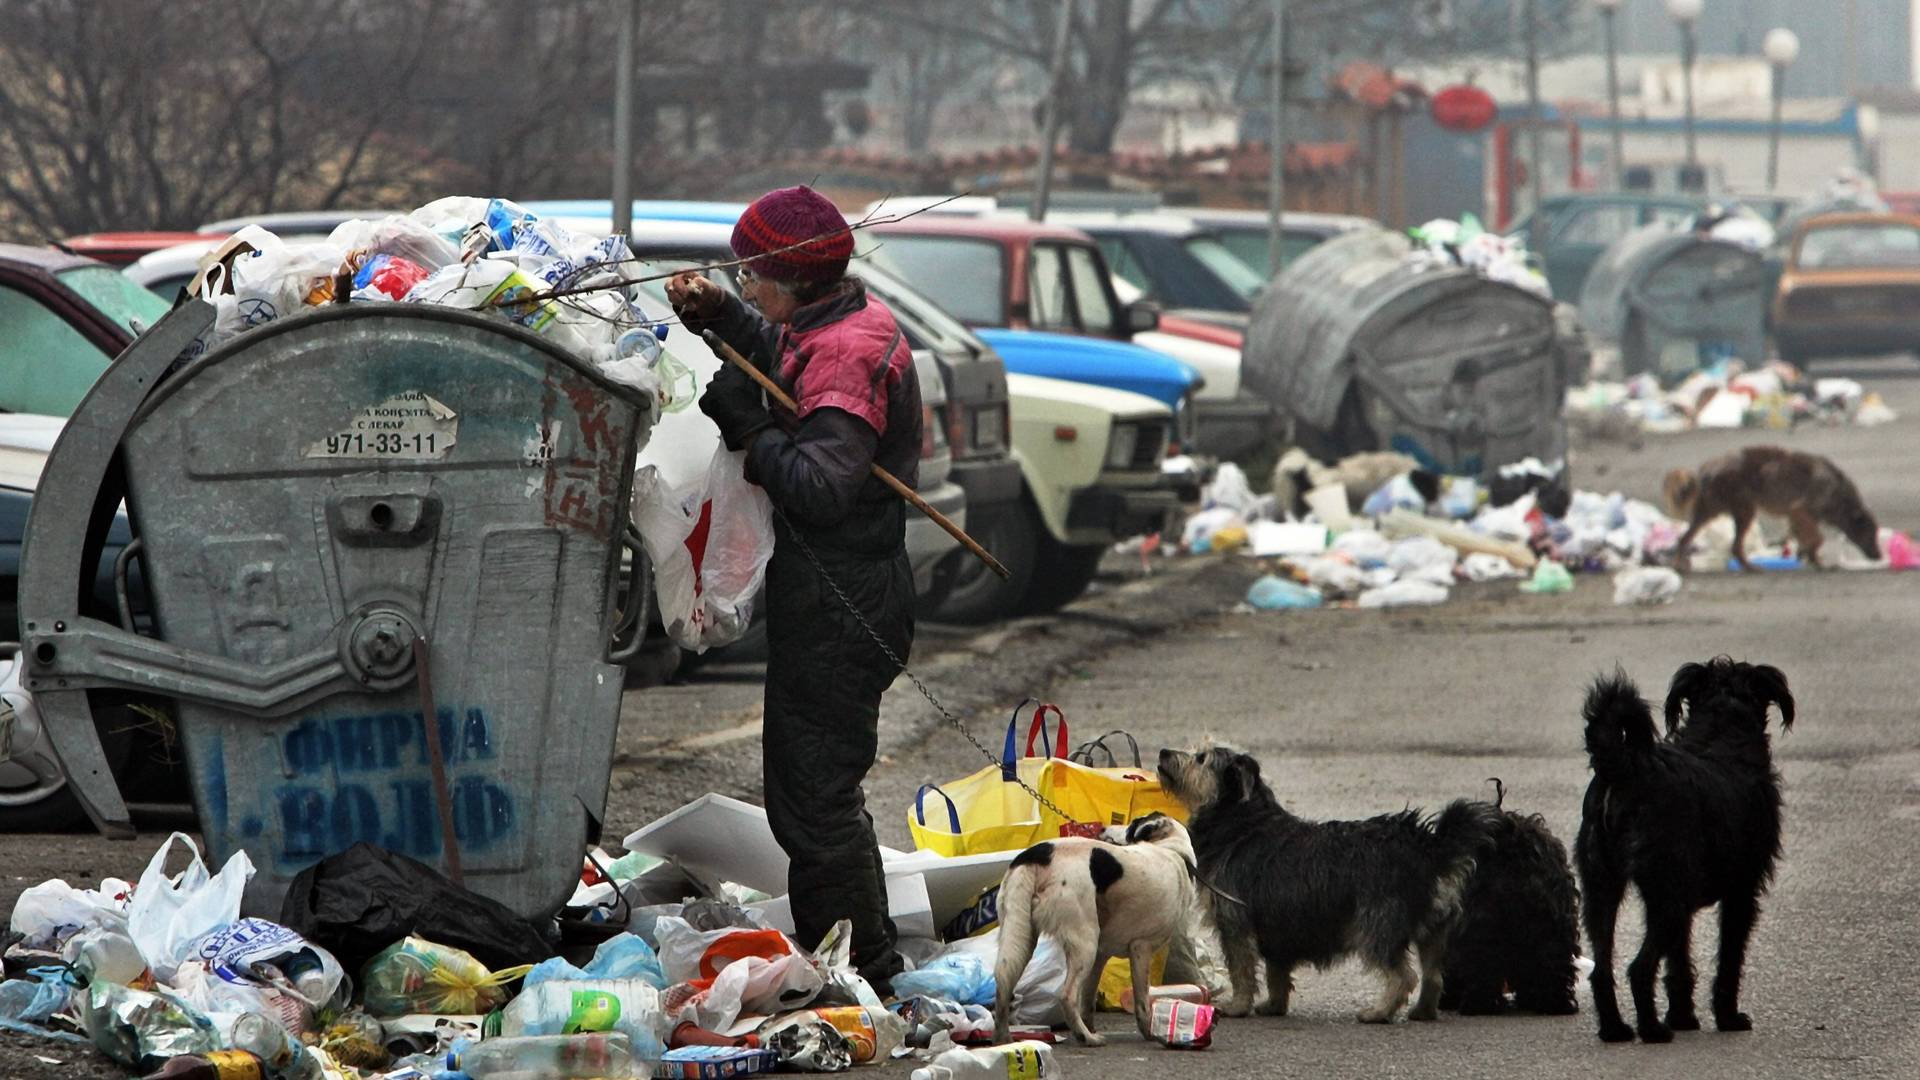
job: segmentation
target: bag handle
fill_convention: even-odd
[[[1050,711],[1056,720],[1057,732],[1053,753],[1038,755],[1060,758],[1068,757],[1069,736],[1067,723],[1062,710],[1051,702],[1037,705],[1029,730],[1025,757],[1033,757],[1037,740],[1045,735],[1045,717]],[[1045,751],[1045,743],[1041,740],[1040,747]]]
[[[957,836],[962,832],[956,804],[941,788],[934,784],[928,783],[921,786],[915,795],[915,807],[918,824],[922,827],[926,827],[926,817],[924,807],[924,796],[929,791],[936,793],[946,802],[952,834]]]
[[[1116,729],[1084,744],[1072,753],[1070,760],[1092,767],[1092,753],[1096,750],[1104,752],[1109,760],[1109,767],[1118,767],[1116,756],[1105,741],[1117,735],[1125,738],[1130,746],[1136,770],[1143,768],[1137,739],[1128,732],[1120,729]]]
[[[1036,737],[1044,733],[1044,715],[1050,710],[1058,719],[1057,752],[1051,756],[1065,757],[1067,753],[1068,737],[1063,713],[1056,705],[1037,703],[1035,698],[1027,697],[1022,699],[1014,708],[1006,730],[1000,762],[1003,782],[1013,782],[1017,781],[1016,752],[1016,731],[1021,713],[1029,704],[1036,704],[1032,725],[1029,731],[1025,757],[1035,756]]]

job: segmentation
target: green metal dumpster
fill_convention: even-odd
[[[49,459],[25,538],[19,594],[27,676],[78,796],[103,830],[128,832],[127,810],[101,758],[85,692],[105,686],[143,690],[172,698],[203,830],[215,861],[243,847],[260,869],[247,895],[247,910],[274,915],[294,874],[362,840],[444,867],[456,852],[467,886],[534,918],[558,909],[577,881],[580,852],[603,816],[623,682],[617,660],[634,628],[616,607],[631,475],[648,405],[548,340],[500,319],[427,305],[353,304],[272,322],[166,372],[213,315],[210,306],[190,300],[135,342],[83,400]],[[82,555],[123,493],[153,598],[154,637],[80,610]],[[455,852],[442,840],[450,816]]]
[[[1652,372],[1674,382],[1699,367],[1703,357],[1722,352],[1756,364],[1765,359],[1767,309],[1771,298],[1763,252],[1734,243],[1662,223],[1633,230],[1610,246],[1587,279],[1580,300],[1581,319],[1597,338],[1618,343],[1626,376]]]

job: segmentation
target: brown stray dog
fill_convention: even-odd
[[[1744,538],[1758,511],[1787,518],[1796,546],[1809,564],[1820,568],[1818,553],[1822,543],[1821,523],[1834,526],[1871,559],[1881,559],[1876,523],[1852,481],[1827,458],[1773,446],[1754,446],[1711,460],[1696,470],[1675,469],[1665,476],[1664,491],[1670,514],[1690,521],[1675,551],[1675,566],[1682,571],[1690,569],[1690,545],[1697,533],[1720,514],[1731,514],[1734,525],[1733,556],[1743,570],[1752,571],[1744,551]]]

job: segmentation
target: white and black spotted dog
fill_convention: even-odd
[[[1172,943],[1189,921],[1196,904],[1197,877],[1192,845],[1185,827],[1170,817],[1155,813],[1127,827],[1124,844],[1077,838],[1039,843],[1019,855],[1011,865],[999,893],[1000,939],[996,970],[997,992],[995,1016],[997,1042],[1007,1042],[1013,991],[1032,956],[1040,933],[1050,934],[1060,943],[1068,970],[1064,998],[1068,1025],[1074,1036],[1088,1046],[1102,1046],[1106,1040],[1089,1029],[1100,970],[1109,958],[1124,957],[1131,961],[1136,1022],[1142,1035],[1148,1035],[1152,1004],[1147,990],[1152,956]]]

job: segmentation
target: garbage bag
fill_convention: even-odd
[[[991,1006],[994,999],[994,978],[989,963],[971,952],[951,952],[937,957],[915,970],[895,976],[891,981],[895,995],[901,998],[923,996],[957,1003]]]
[[[530,970],[525,965],[494,972],[463,950],[411,935],[373,957],[362,971],[363,1006],[374,1017],[391,1017],[424,1013],[467,1015],[486,1013],[504,1003],[511,993],[507,986]]]
[[[24,890],[17,899],[9,920],[9,930],[21,936],[23,945],[30,949],[51,950],[79,932],[98,929],[125,932],[132,885],[122,879],[108,878],[95,890],[75,888],[62,879],[52,879]]]
[[[464,950],[493,970],[553,957],[555,951],[534,926],[500,903],[456,887],[435,869],[364,841],[299,873],[291,883],[278,921],[332,952],[347,970],[360,970],[373,956],[407,935],[416,935]]]
[[[501,1017],[499,1035],[510,1037],[586,1033],[609,1031],[624,1032],[631,1040],[635,1058],[645,1061],[658,1061],[665,1051],[665,1036],[669,1028],[658,990],[642,980],[596,979],[580,981],[554,979],[531,988],[514,998]]]
[[[176,831],[157,850],[143,873],[129,906],[127,929],[156,979],[169,983],[181,964],[194,958],[193,946],[199,939],[238,920],[243,892],[255,869],[244,850],[236,850],[217,874],[210,874],[192,837]],[[192,854],[187,868],[172,878],[165,873],[166,860],[176,842],[184,843]]]
[[[744,479],[745,452],[731,452],[718,445],[705,472],[678,483],[662,474],[658,465],[642,467],[635,476],[632,516],[653,566],[659,614],[667,633],[680,647],[699,652],[738,640],[746,632],[774,545],[771,505],[764,491]]]
[[[669,985],[657,955],[648,943],[633,933],[622,933],[602,942],[585,968],[577,967],[559,956],[542,962],[528,972],[522,985],[525,989],[551,979],[642,979],[662,989]]]

